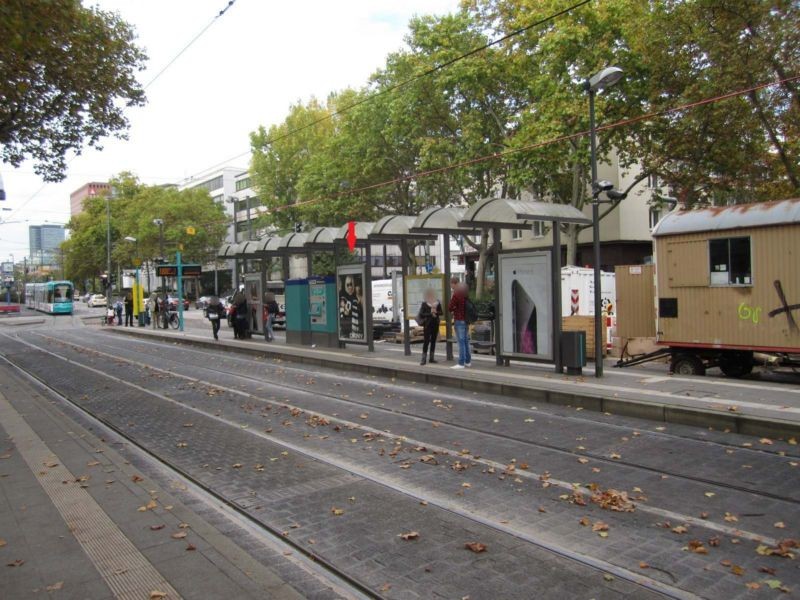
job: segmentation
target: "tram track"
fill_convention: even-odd
[[[92,412],[62,393],[35,374],[27,370],[0,354],[0,360],[51,396],[75,409],[85,418],[101,428],[114,433],[156,464],[162,469],[189,484],[203,496],[221,503],[229,510],[264,534],[268,535],[271,542],[279,547],[290,548],[320,567],[324,572],[323,577],[332,578],[335,588],[341,592],[350,592],[349,597],[359,600],[366,599],[384,600],[384,596],[378,594],[367,585],[332,565],[324,558],[302,544],[285,536],[283,532],[255,518],[237,504],[200,481],[185,470],[160,456],[138,441],[112,422]]]
[[[800,500],[758,488],[734,485],[723,481],[690,475],[677,471],[653,467],[625,459],[614,459],[600,454],[587,451],[574,451],[556,445],[517,436],[503,434],[483,428],[466,426],[445,418],[434,418],[393,407],[389,407],[338,396],[317,390],[312,392],[302,386],[270,380],[271,386],[306,395],[326,398],[338,404],[351,405],[418,420],[430,424],[436,423],[443,424],[468,433],[479,433],[492,438],[505,440],[578,458],[587,458],[604,464],[617,466],[622,465],[658,474],[706,485],[712,485],[728,490],[755,495],[790,504],[800,507]],[[219,368],[206,364],[203,369],[228,377],[232,377],[256,384],[263,384],[264,380],[251,376]],[[235,388],[186,376],[193,380],[226,389],[234,393],[243,393]],[[680,516],[687,521],[696,521],[693,517],[670,514],[666,511],[658,513],[658,517],[673,518]],[[342,421],[342,417],[336,417],[326,413],[319,413],[319,416]],[[733,529],[718,524],[721,532],[732,533]],[[537,479],[540,474],[529,472],[521,476]],[[127,346],[124,351],[140,354],[146,354]],[[489,404],[467,398],[459,398],[460,401]],[[63,339],[37,334],[50,340],[63,342]],[[560,482],[565,489],[571,489],[573,485],[569,482]],[[751,452],[763,452],[756,450],[734,446],[738,450],[747,450]],[[170,358],[165,358],[179,367],[184,365]],[[266,366],[263,362],[251,361],[254,365],[262,367]],[[350,421],[350,425],[365,428],[363,424]],[[308,409],[283,401],[287,406]],[[487,466],[497,468],[498,463],[493,462]],[[753,539],[765,537],[753,535]],[[716,442],[707,443],[725,446]],[[164,370],[175,375],[175,371]],[[376,433],[387,434],[376,429]],[[310,372],[297,369],[305,374]],[[106,353],[110,358],[114,356]],[[419,444],[426,443],[420,440]]]
[[[453,503],[444,502],[434,496],[424,494],[419,490],[375,476],[367,471],[344,461],[336,461],[296,444],[252,430],[246,430],[248,434],[258,436],[298,454],[345,471],[386,488],[395,493],[410,497],[422,503],[431,505],[459,517],[491,528],[518,539],[567,561],[580,564],[591,569],[610,574],[633,585],[660,595],[678,599],[695,599],[699,597],[693,593],[670,585],[642,574],[633,572],[603,560],[577,553],[551,542],[535,538],[525,533],[465,511]],[[96,375],[135,389],[140,392],[177,406],[240,431],[241,425],[228,419],[214,415],[128,381],[122,381],[110,374],[19,338],[19,342],[37,351],[86,370]],[[11,359],[12,364],[35,378],[43,385],[95,419],[99,420],[129,442],[149,454],[153,453],[124,430],[93,413],[70,398],[63,395],[41,378],[18,365]],[[154,454],[156,459],[242,513],[237,506],[179,467]],[[162,370],[169,375],[184,379],[198,381],[194,378]],[[116,356],[105,355],[133,365],[134,361]],[[229,389],[231,393],[256,398],[239,390]],[[367,590],[371,597],[382,597],[367,585]],[[310,552],[310,556],[324,565],[324,559]],[[221,385],[211,382],[200,382],[206,385],[222,389]],[[355,585],[360,589],[365,586],[356,580]],[[155,369],[151,366],[139,363],[140,367]],[[269,533],[280,535],[274,528]],[[306,554],[309,550],[301,546]]]

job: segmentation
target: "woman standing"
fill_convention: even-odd
[[[273,328],[275,318],[279,311],[279,306],[276,300],[275,293],[269,292],[265,295],[264,316],[264,324],[265,340],[271,343],[274,339]]]
[[[242,290],[238,290],[234,295],[231,301],[233,305],[233,313],[234,337],[238,339],[245,339],[247,330],[248,320],[248,309],[246,297]]]
[[[434,364],[437,362],[434,357],[436,340],[438,336],[440,321],[443,312],[441,304],[437,298],[434,289],[430,288],[425,291],[424,298],[416,318],[417,322],[423,327],[423,351],[420,365],[425,365],[427,361]],[[428,349],[430,349],[430,357],[428,360]]]

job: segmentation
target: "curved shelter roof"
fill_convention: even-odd
[[[317,227],[308,232],[305,244],[306,248],[321,249],[332,249],[339,227]]]
[[[781,201],[745,204],[723,207],[713,207],[704,209],[674,211],[662,218],[652,232],[654,237],[692,233],[781,225],[800,223],[800,199],[790,199]]]
[[[278,251],[290,254],[295,253],[305,253],[306,250],[305,243],[307,239],[307,233],[293,232],[282,237],[278,245]]]
[[[233,258],[235,254],[231,251],[237,244],[223,244],[217,252],[217,258]]]
[[[264,236],[258,240],[258,252],[262,254],[266,253],[269,254],[273,254],[278,251],[278,247],[282,238],[275,236]]]
[[[400,241],[404,239],[433,239],[434,236],[430,234],[422,234],[410,231],[417,218],[413,216],[387,215],[377,221],[368,236],[369,240],[384,241]]]
[[[486,198],[475,203],[468,208],[459,222],[460,226],[476,228],[510,228],[515,229],[525,225],[530,225],[534,221],[543,221],[590,224],[591,220],[575,207],[568,205],[543,202],[516,200],[505,198]]]
[[[466,212],[466,208],[458,207],[432,207],[425,210],[416,217],[410,231],[414,232],[434,234],[472,234],[477,232],[475,228],[459,226],[459,223]]]
[[[235,253],[236,257],[243,258],[255,258],[259,243],[258,240],[250,240],[246,241],[243,241],[235,245],[232,251]]]
[[[364,244],[372,230],[375,224],[374,222],[359,222],[361,221],[355,223],[355,228],[358,244]],[[341,243],[346,242],[346,237],[348,230],[348,223],[346,223],[339,228],[334,238],[334,243]]]

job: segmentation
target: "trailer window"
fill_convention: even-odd
[[[735,237],[709,240],[710,276],[710,285],[752,285],[751,260],[751,245],[749,237]]]

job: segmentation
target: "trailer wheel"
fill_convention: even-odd
[[[752,353],[746,352],[737,352],[735,353],[729,353],[720,358],[719,365],[720,369],[727,377],[736,378],[742,377],[751,373],[754,366],[754,362]]]
[[[671,365],[671,369],[673,373],[681,375],[705,375],[705,365],[699,357],[691,354],[680,354],[673,357]]]

